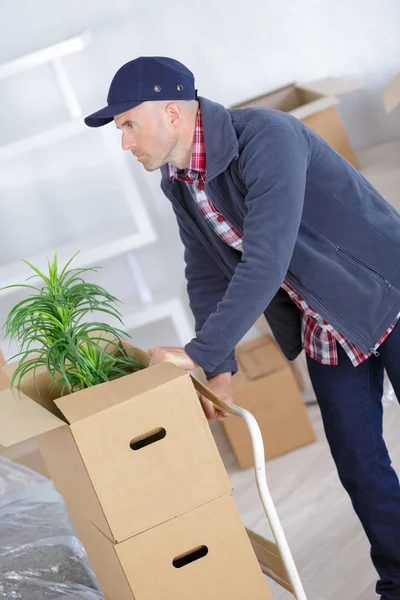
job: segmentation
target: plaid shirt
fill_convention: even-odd
[[[205,193],[204,186],[206,175],[206,159],[201,110],[199,108],[196,122],[192,154],[189,168],[181,170],[169,163],[169,176],[172,182],[177,180],[186,182],[193,198],[204,217],[211,225],[219,237],[226,243],[238,251],[242,251],[242,234],[231,225],[216,209]],[[346,352],[353,365],[357,366],[370,357],[372,353],[366,354],[361,353],[350,341],[339,333],[320,316],[317,312],[312,309],[288,282],[284,281],[282,287],[300,310],[302,315],[301,324],[302,344],[305,351],[310,357],[323,364],[338,365],[337,342],[341,345]],[[399,316],[396,321],[385,333],[376,345],[374,351],[379,347],[388,336],[396,324]]]

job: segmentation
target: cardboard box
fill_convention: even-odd
[[[328,78],[323,80],[301,84],[293,83],[263,95],[248,100],[235,105],[231,108],[242,108],[258,106],[276,109],[291,114],[300,120],[317,133],[351,164],[357,169],[359,166],[350,144],[342,121],[337,108],[339,102],[338,95],[360,89],[360,84],[337,78]]]
[[[82,518],[82,514],[75,515],[70,512],[71,517],[78,535],[84,547],[89,559],[91,565],[103,592],[108,600],[137,600],[133,595],[132,591],[122,566],[113,550],[113,543],[107,538],[88,520]]]
[[[274,340],[270,337],[266,336],[239,346],[236,350],[239,371],[233,378],[234,399],[235,403],[251,412],[259,423],[265,446],[265,458],[269,459],[315,441],[315,435],[304,404],[297,381],[290,364],[285,358]],[[239,468],[248,468],[254,464],[251,440],[243,420],[230,417],[222,423]]]
[[[100,584],[110,600],[174,600],[178,598],[227,600],[236,599],[273,600],[231,495],[232,489],[196,393],[201,392],[224,408],[224,404],[197,380],[170,364],[163,364],[127,376],[116,381],[100,385],[61,398],[46,392],[49,377],[43,371],[35,381],[43,393],[39,395],[33,380],[25,381],[21,398],[4,388],[0,394],[0,441],[7,446],[35,435],[49,473],[63,496],[78,535],[81,539]],[[149,356],[136,349],[129,347],[129,353],[147,365]]]
[[[226,495],[120,543],[116,544],[92,525],[92,543],[96,556],[92,554],[91,561],[99,575],[100,586],[111,600],[205,600],[273,600],[231,495]],[[115,591],[113,578],[118,579],[118,573],[124,573],[126,587]],[[110,565],[115,576],[110,578]]]
[[[49,380],[47,373],[41,373],[37,378],[37,384],[42,391],[40,396],[32,379],[25,381],[22,387],[23,393],[20,398],[7,389],[0,392],[0,443],[6,447],[35,436],[49,472],[73,516],[81,514],[112,540],[119,542],[231,491],[231,485],[202,409],[191,376],[168,362],[61,398],[47,392]],[[148,355],[132,347],[129,352],[147,365]]]
[[[383,91],[383,95],[385,110],[389,114],[396,110],[400,105],[400,73],[398,73],[385,87]]]
[[[9,379],[6,374],[2,367],[3,365],[2,356],[0,352],[0,391],[2,391],[9,388]]]

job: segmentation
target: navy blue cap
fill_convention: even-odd
[[[167,100],[192,100],[197,97],[193,75],[182,63],[167,57],[140,57],[123,65],[116,73],[111,83],[107,98],[107,106],[83,119],[88,127],[100,127],[112,121],[114,116],[121,114],[133,108],[146,101]]]

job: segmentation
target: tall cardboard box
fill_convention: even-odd
[[[232,488],[195,390],[202,386],[187,373],[166,363],[133,373],[115,381],[102,384],[59,398],[57,392],[48,393],[49,376],[43,371],[36,378],[24,381],[21,397],[4,387],[0,394],[0,443],[8,447],[34,437],[38,444],[48,472],[62,495],[100,583],[110,600],[145,600],[158,580],[158,600],[175,600],[180,597],[200,598],[192,588],[204,589],[200,583],[206,572],[209,587],[218,591],[218,600],[232,600],[233,582],[220,579],[221,562],[229,555],[232,565],[242,562],[252,576],[250,581],[239,571],[230,574],[239,591],[238,599],[245,598],[245,584],[255,599],[270,600],[270,595],[251,545],[242,544],[246,533],[231,499]],[[147,366],[149,357],[139,350],[126,346],[130,354]],[[199,547],[208,545],[207,556],[198,556]],[[165,548],[169,548],[172,566],[163,562],[166,558]],[[188,553],[196,558],[187,562]],[[189,596],[179,596],[186,589]]]
[[[275,341],[269,335],[238,346],[236,352],[239,371],[233,378],[234,399],[235,403],[251,412],[259,424],[264,442],[266,459],[278,456],[315,441],[315,434],[302,399],[298,383],[290,364],[285,358]],[[254,464],[252,446],[245,424],[239,419],[230,418],[222,423],[239,468],[248,468]]]
[[[359,84],[336,78],[328,78],[323,80],[301,84],[293,83],[263,95],[236,104],[231,108],[244,108],[257,106],[271,108],[289,113],[300,120],[317,133],[351,164],[356,168],[360,168],[349,141],[342,121],[337,108],[339,102],[338,95],[359,89]]]

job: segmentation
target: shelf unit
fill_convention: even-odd
[[[130,269],[130,274],[140,299],[140,303],[128,303],[122,307],[122,311],[126,329],[131,331],[138,327],[167,318],[171,321],[182,345],[192,337],[194,332],[181,299],[173,296],[160,301],[155,298],[134,251],[157,242],[157,233],[142,198],[126,156],[121,150],[116,133],[112,127],[103,127],[100,132],[107,162],[111,165],[124,200],[135,224],[135,231],[129,232],[125,222],[118,231],[110,231],[108,236],[93,234],[81,239],[64,244],[59,247],[49,247],[45,253],[35,253],[22,257],[45,270],[47,261],[57,251],[60,263],[63,263],[80,250],[73,263],[74,267],[100,265],[111,258],[119,257],[127,259]],[[63,59],[72,53],[84,51],[92,39],[91,33],[87,31],[82,34],[11,61],[0,66],[0,80],[4,86],[4,80],[30,69],[45,65],[49,66],[69,116],[68,121],[34,135],[19,139],[5,145],[0,145],[0,161],[11,161],[18,160],[41,149],[54,146],[68,139],[76,139],[79,143],[79,136],[89,131],[83,121],[83,112],[64,66]],[[31,274],[29,267],[19,260],[0,266],[0,288],[23,283]],[[15,287],[10,289],[0,289],[0,303],[7,295],[16,293]],[[2,341],[1,346],[7,359],[10,355],[7,342]],[[30,281],[35,284],[35,277]]]

